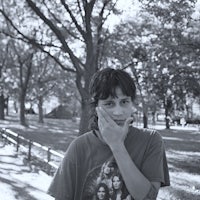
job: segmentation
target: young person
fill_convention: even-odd
[[[134,102],[136,94],[136,88],[133,80],[127,72],[117,69],[106,68],[94,74],[90,84],[91,106],[92,113],[90,126],[91,130],[76,139],[71,143],[59,168],[56,173],[48,191],[50,195],[54,196],[56,200],[89,200],[93,198],[95,194],[95,189],[97,186],[100,173],[103,165],[110,160],[114,160],[122,178],[129,196],[133,199],[138,200],[155,200],[157,196],[160,187],[169,185],[169,175],[164,146],[162,138],[158,132],[146,129],[139,129],[132,126],[131,124],[133,120],[132,115],[134,106]]]
[[[133,198],[132,199],[129,193],[128,195],[128,192],[124,186],[125,186],[121,175],[120,173],[115,173],[114,175],[113,173],[112,182],[113,192],[111,196],[111,199],[114,200],[132,200]]]
[[[93,200],[110,200],[110,197],[109,190],[106,184],[104,183],[99,183],[97,186],[96,190],[96,194]]]
[[[100,173],[97,179],[97,184],[101,183],[105,183],[109,189],[110,193],[112,193],[112,178],[115,167],[116,166],[117,168],[116,163],[112,162],[113,161],[109,161],[107,162],[106,162],[102,165]]]

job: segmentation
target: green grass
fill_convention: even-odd
[[[33,115],[28,115],[27,117],[28,127],[25,127],[21,125],[19,125],[19,121],[18,116],[14,115],[10,116],[8,116],[5,121],[0,121],[0,127],[4,127],[8,128],[26,138],[39,143],[45,146],[46,146],[50,147],[55,150],[64,152],[73,139],[78,136],[78,123],[76,122],[72,122],[72,120],[56,119],[45,119],[45,120],[44,124],[40,124],[39,125],[37,117],[39,116]]]
[[[200,131],[198,130],[168,130],[164,129],[159,131],[163,138],[164,139],[170,172],[171,186],[164,188],[160,190],[158,199],[169,200],[199,200],[200,198]],[[7,119],[0,122],[0,127],[9,128],[15,132],[18,133],[28,139],[30,139],[43,145],[48,146],[57,151],[62,152],[66,151],[67,148],[71,141],[78,136],[78,123],[70,120],[45,119],[44,124],[40,124],[36,121],[38,121],[37,116],[31,115],[27,116],[28,118],[29,127],[24,127],[19,124],[17,115],[13,115],[5,118]]]

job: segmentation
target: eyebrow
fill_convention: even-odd
[[[131,100],[131,97],[123,97],[125,98],[121,98],[120,100]]]
[[[130,97],[121,98],[124,100],[129,99],[131,99],[131,97]]]
[[[115,100],[115,98],[109,97],[106,99],[101,99],[106,102],[113,101],[114,98]],[[119,100],[131,100],[131,97],[124,97]],[[115,97],[117,98],[119,97]]]

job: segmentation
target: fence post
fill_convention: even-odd
[[[47,161],[49,164],[51,157],[51,152],[50,151],[51,149],[52,148],[48,147],[47,156]]]
[[[6,132],[3,132],[6,134],[5,139],[4,145],[5,144],[9,144],[8,141],[8,136]]]
[[[28,161],[32,160],[31,159],[31,152],[32,142],[33,141],[29,140],[28,145],[29,146],[28,151]]]
[[[19,134],[17,134],[17,141],[16,150],[18,153],[19,147]]]
[[[48,146],[47,155],[47,165],[46,166],[47,174],[50,175],[51,169],[51,165],[50,167],[49,163],[51,159],[51,151],[50,153],[51,148],[49,147]]]
[[[6,129],[2,129],[2,139],[3,137],[4,139],[4,145],[6,145],[8,141],[7,136],[8,138],[7,134]],[[5,138],[3,135],[4,133],[5,134]]]

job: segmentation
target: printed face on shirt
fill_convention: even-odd
[[[116,90],[116,97],[111,97],[111,96],[106,99],[100,100],[98,102],[98,106],[103,108],[107,113],[119,126],[123,126],[126,119],[130,117],[132,113],[132,109],[133,103],[131,99],[131,97],[124,95],[121,89],[122,88],[117,87]]]
[[[121,185],[122,183],[119,177],[118,176],[114,176],[112,180],[113,188],[116,190],[121,189]]]
[[[111,168],[107,165],[106,165],[103,170],[104,174],[108,175],[109,174],[111,173]]]
[[[100,199],[105,200],[111,200],[112,197],[116,197],[115,194],[120,193],[120,196],[126,196],[129,194],[127,190],[122,177],[118,168],[117,164],[113,159],[109,158],[109,160],[108,160],[94,168],[88,175],[84,185],[83,188],[83,196],[82,200],[90,200],[94,199],[96,200]],[[113,167],[113,172],[112,169],[109,175],[109,178],[102,175],[103,170],[106,165],[110,166],[108,167]]]
[[[104,187],[100,187],[97,193],[97,196],[99,200],[103,200],[105,198],[106,192]]]

